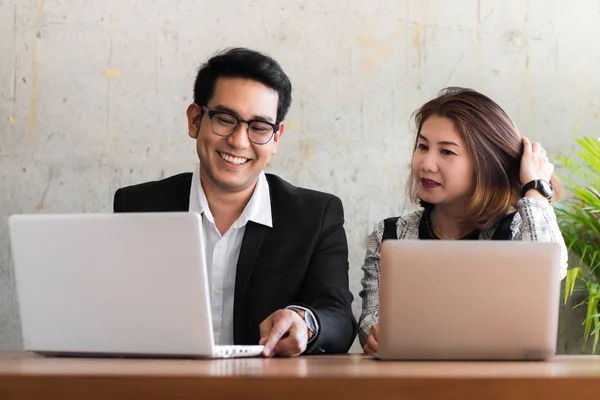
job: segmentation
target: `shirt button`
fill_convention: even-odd
[[[216,247],[218,249],[220,249],[222,247],[221,244],[217,244]]]
[[[217,289],[216,289],[212,292],[216,295],[219,295],[221,292]]]

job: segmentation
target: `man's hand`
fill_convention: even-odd
[[[264,320],[260,325],[260,339],[259,344],[264,345],[263,355],[267,357],[277,355],[289,357],[296,356],[304,352],[307,346],[308,338],[308,327],[304,320],[294,311],[286,309],[276,311]]]
[[[367,354],[373,354],[378,352],[378,323],[372,325],[370,333],[366,344],[363,348],[363,351]]]

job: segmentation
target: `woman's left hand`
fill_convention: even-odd
[[[542,179],[549,182],[554,170],[554,165],[550,163],[545,150],[541,147],[540,143],[535,142],[533,143],[525,137],[522,137],[523,146],[524,148],[521,160],[520,173],[520,180],[522,187],[533,180]]]

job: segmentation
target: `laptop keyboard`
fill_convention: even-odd
[[[261,355],[263,350],[264,350],[264,346],[260,345],[253,346],[231,345],[219,345],[215,347],[215,357],[220,358],[250,357],[258,356]]]

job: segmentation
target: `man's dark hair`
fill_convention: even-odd
[[[244,48],[231,48],[218,53],[201,66],[197,74],[194,86],[194,102],[201,106],[206,106],[214,94],[214,89],[217,79],[222,77],[233,78],[242,78],[257,81],[274,90],[278,93],[278,106],[276,123],[280,123],[285,117],[291,104],[291,83],[288,77],[284,72],[279,63],[270,57],[255,51]]]

